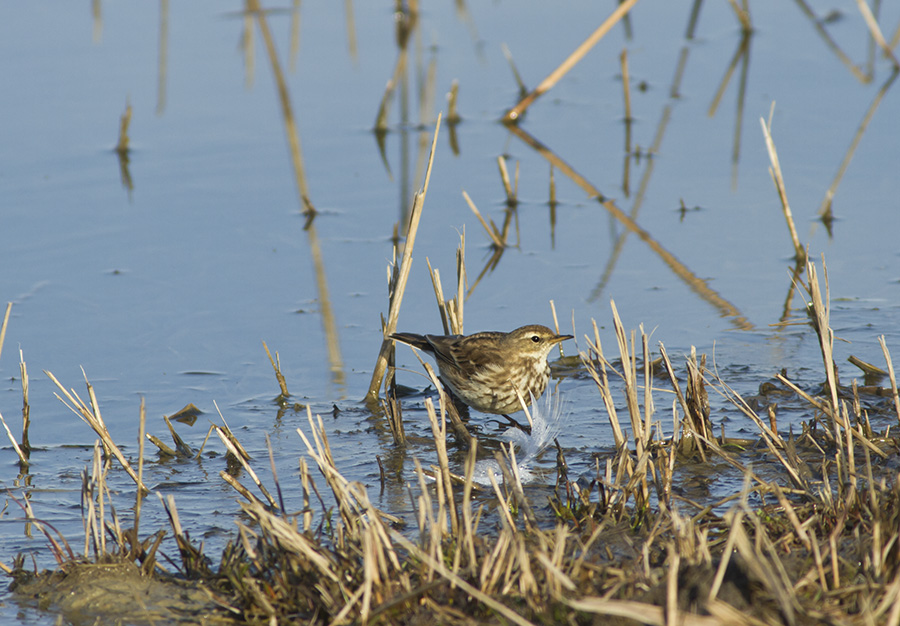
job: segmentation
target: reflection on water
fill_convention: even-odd
[[[652,328],[680,373],[694,344],[741,393],[766,399],[781,367],[807,393],[822,383],[817,341],[796,288],[804,280],[769,172],[770,162],[756,122],[778,104],[770,124],[801,249],[827,258],[838,338],[835,359],[883,363],[878,334],[898,353],[896,236],[890,228],[898,195],[894,51],[900,18],[895,7],[882,7],[875,24],[850,5],[842,15],[820,16],[802,0],[790,6],[744,5],[621,3],[623,18],[549,85],[542,83],[613,10],[590,3],[444,3],[417,12],[415,3],[292,3],[283,8],[259,1],[119,5],[93,0],[90,7],[4,5],[4,56],[11,59],[5,93],[0,185],[4,200],[0,245],[0,299],[13,302],[0,371],[9,382],[0,395],[0,409],[19,443],[25,361],[29,370],[30,466],[2,482],[67,535],[80,531],[79,472],[92,458],[93,433],[60,405],[42,369],[74,381],[85,364],[112,435],[128,462],[135,462],[140,397],[147,401],[147,433],[168,433],[161,413],[190,404],[215,417],[215,401],[267,485],[267,434],[282,483],[296,478],[304,404],[323,416],[337,464],[348,477],[374,487],[384,469],[382,506],[406,514],[413,459],[428,464],[433,456],[422,401],[433,392],[416,363],[397,363],[408,446],[396,448],[377,403],[362,403],[384,335],[379,316],[391,314],[384,278],[390,261],[404,259],[412,206],[425,177],[438,114],[448,113],[441,127],[403,304],[392,316],[406,327],[438,332],[455,305],[469,332],[547,321],[551,299],[580,341],[594,320],[606,340],[610,317],[605,301],[614,298],[626,328]],[[225,449],[214,440],[197,460],[147,457],[146,485],[178,500],[183,526],[220,542],[231,534],[235,494],[219,477]],[[561,385],[573,413],[559,440],[574,475],[595,473],[614,445],[603,402],[587,372],[565,360]],[[44,539],[23,535],[21,514],[8,506],[0,520],[4,564],[19,550],[43,551]],[[296,405],[281,407],[260,340],[277,350]],[[778,428],[795,430],[811,416],[807,404],[787,394],[778,398]],[[711,420],[736,435],[754,427],[722,398],[711,397]],[[716,499],[741,477],[685,484],[687,497]],[[671,437],[670,396],[653,389],[655,429]],[[487,448],[496,449],[502,430],[476,415],[468,425]],[[432,284],[467,262],[449,296],[437,310]],[[172,426],[191,449],[200,450],[209,423]],[[498,121],[530,92],[542,94],[508,126]],[[144,503],[147,529],[166,515],[153,497]],[[128,490],[128,478],[111,470],[110,489]],[[877,423],[891,404],[869,398]],[[7,467],[18,460],[11,444],[0,452]],[[130,117],[119,136],[130,138],[115,151],[115,128]],[[297,494],[286,494],[287,509],[304,507]],[[219,372],[214,378],[179,375],[191,371]]]

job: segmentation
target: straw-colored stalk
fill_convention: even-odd
[[[626,399],[635,445],[635,452],[640,459],[648,445],[650,434],[642,420],[640,405],[638,401],[637,386],[636,356],[634,352],[634,334],[632,330],[630,343],[614,302],[611,300],[615,332],[619,348],[622,365]]]
[[[518,202],[519,165],[519,162],[516,163],[515,180],[511,182],[505,159],[502,155],[497,157],[498,165],[502,183],[507,197],[507,206],[511,208],[517,206]]]
[[[24,360],[23,350],[20,347],[20,373],[23,401],[22,414],[23,418],[22,439],[22,448],[28,456],[31,449],[29,438],[30,419],[29,378],[26,364]]]
[[[2,351],[5,339],[12,306],[13,302],[8,302],[6,307],[4,316],[2,324],[0,324],[0,355],[2,355]]]
[[[531,92],[520,101],[514,108],[507,112],[503,118],[504,123],[515,123],[533,102],[540,96],[549,90],[583,58],[605,35],[619,21],[628,13],[638,0],[625,0],[620,3],[608,18],[564,61],[552,72]]]
[[[771,134],[772,118],[774,111],[774,101],[770,113],[768,122],[761,117],[760,121],[771,164],[769,171],[780,199],[792,242],[795,252],[795,258],[799,261],[806,261],[806,253],[799,239],[788,200],[783,176],[774,141]]]
[[[12,433],[1,413],[0,414],[0,422],[5,430],[8,438],[16,453],[19,459],[20,468],[27,468],[29,464],[27,455],[23,449],[18,443]]]
[[[624,110],[624,119],[626,123],[630,123],[633,121],[631,105],[630,81],[627,49],[624,47],[620,55],[620,63],[623,86]]]
[[[126,102],[126,106],[125,111],[120,118],[119,135],[118,141],[115,150],[121,155],[126,155],[130,150],[129,145],[130,141],[128,132],[132,115],[132,107],[130,102]]]
[[[140,406],[138,444],[138,483],[143,483],[144,454],[145,446],[146,420],[146,411],[145,400],[142,396]],[[143,496],[142,490],[138,489],[136,493],[135,510],[133,530],[134,539],[137,540],[139,527]]]
[[[492,220],[489,225],[484,218],[466,191],[464,190],[462,194],[468,205],[483,227],[491,240],[493,246],[497,249],[501,249],[507,246],[502,234]]]
[[[441,419],[439,420],[431,398],[426,398],[425,405],[431,427],[440,470],[437,480],[439,505],[439,518],[443,520],[443,512],[446,502],[447,512],[450,519],[452,536],[456,537],[460,536],[459,520],[457,515],[455,501],[449,467],[449,460],[447,451],[445,411],[441,411]]]
[[[621,448],[627,444],[619,422],[617,413],[608,380],[607,367],[612,368],[607,361],[603,353],[602,344],[599,335],[599,331],[596,321],[592,319],[594,334],[594,341],[585,335],[589,350],[585,353],[581,353],[581,360],[597,386],[603,400],[613,434],[616,447]],[[595,360],[592,354],[596,356],[596,365]]]
[[[393,348],[393,341],[386,338],[396,332],[400,309],[412,263],[412,253],[430,178],[441,119],[440,113],[437,120],[423,186],[421,190],[416,193],[413,203],[401,263],[394,283],[391,287],[390,307],[387,321],[384,329],[384,339],[375,365],[367,394],[367,398],[372,401],[376,400],[387,366],[389,353]]]
[[[93,387],[87,379],[86,373],[82,369],[90,400],[90,405],[84,402],[73,389],[66,389],[51,372],[44,370],[45,374],[53,381],[62,393],[64,397],[54,394],[67,407],[89,425],[100,438],[107,452],[113,454],[128,474],[140,488],[148,492],[149,490],[141,481],[112,439],[103,421]]]
[[[447,120],[448,124],[458,124],[462,119],[458,112],[458,103],[459,81],[455,78],[451,84],[451,88],[448,94],[448,113]]]
[[[251,478],[254,483],[266,499],[270,506],[277,506],[275,501],[266,488],[262,483],[255,472],[249,464],[231,438],[227,435],[222,427],[216,426],[215,431],[226,448],[241,465]]]
[[[879,343],[882,349],[887,366],[889,379],[891,386],[892,393],[894,404],[898,419],[900,421],[900,394],[898,394],[898,387],[892,360],[888,349],[886,343],[884,335],[879,336]]]
[[[265,341],[262,341],[266,353],[274,370],[281,392],[280,400],[286,401],[291,395],[287,388],[286,381],[281,369],[280,358],[278,352],[276,351],[274,359]]]
[[[900,71],[900,62],[894,54],[892,47],[888,44],[883,35],[876,19],[867,3],[863,0],[857,0],[857,5],[862,16],[872,37],[881,49],[886,58],[890,59],[894,67],[895,72]]]

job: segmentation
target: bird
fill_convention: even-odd
[[[521,409],[522,405],[516,393],[517,388],[527,405],[541,396],[549,382],[550,370],[547,358],[552,348],[564,340],[573,339],[573,335],[560,335],[544,325],[525,325],[509,332],[488,331],[467,335],[425,335],[401,332],[390,334],[389,338],[422,350],[434,357],[440,373],[440,378],[455,398],[476,411],[506,416]]]

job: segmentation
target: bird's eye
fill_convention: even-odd
[[[539,336],[537,335],[533,335],[531,338],[531,340],[535,343],[540,343],[541,340]]]

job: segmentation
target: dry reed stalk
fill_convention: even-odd
[[[178,457],[179,455],[177,451],[171,448],[157,437],[147,432],[146,438],[159,449],[157,450],[161,455],[171,457]],[[209,432],[212,433],[212,427]]]
[[[549,75],[531,92],[526,96],[512,109],[505,114],[502,121],[508,124],[515,123],[533,102],[537,98],[549,90],[584,57],[591,48],[623,17],[627,14],[638,0],[623,0],[616,8],[608,18],[558,67]]]
[[[516,66],[511,53],[507,45],[504,42],[501,46],[502,51],[509,65],[518,88],[519,96],[520,100],[526,96],[528,92],[527,88]]]
[[[702,355],[699,364],[697,361],[696,348],[692,345],[690,357],[686,362],[688,372],[685,396],[686,402],[689,410],[686,418],[694,432],[699,433],[706,440],[714,439],[711,422],[709,418],[710,410],[703,372],[706,371],[705,362],[705,355]],[[705,454],[702,446],[698,446],[698,450],[705,461]]]
[[[793,590],[783,564],[757,516],[748,509],[748,519],[753,521],[756,530],[755,541],[753,545],[742,526],[737,528],[736,550],[742,556],[749,569],[757,579],[761,581],[767,592],[776,600],[782,614],[790,625],[796,623],[796,614],[800,608],[796,595]]]
[[[663,343],[659,341],[659,346],[664,365],[669,376],[670,382],[675,393],[677,400],[681,407],[682,411],[685,416],[689,415],[689,411],[688,404],[677,380],[675,372]],[[673,438],[678,438],[678,433],[683,431],[678,428],[677,421],[673,433]]]
[[[0,414],[0,422],[5,430],[10,441],[19,459],[20,468],[23,470],[29,466],[28,457],[24,450],[19,446],[1,413]]]
[[[747,0],[742,0],[742,6],[737,4],[737,0],[728,0],[729,4],[735,13],[744,31],[752,31],[753,28],[749,12],[749,8]]]
[[[391,531],[392,538],[415,558],[423,560],[428,566],[436,571],[443,577],[459,587],[490,609],[512,622],[521,626],[533,626],[532,622],[528,621],[510,608],[491,598],[488,594],[483,592],[448,570],[443,562],[439,560],[435,560],[401,534]]]
[[[59,400],[93,429],[103,443],[106,451],[114,455],[123,468],[139,487],[149,493],[149,490],[141,481],[112,439],[103,421],[95,394],[92,386],[87,379],[86,374],[82,369],[90,400],[90,406],[83,401],[73,389],[66,390],[51,372],[44,370],[45,374],[52,380],[64,395],[65,399],[58,394],[53,393]]]
[[[458,124],[462,119],[458,112],[458,101],[459,81],[455,78],[451,84],[451,88],[448,97],[448,113],[447,120],[448,124]]]
[[[139,416],[138,453],[138,484],[142,483],[143,475],[146,426],[146,409],[144,397],[141,397]],[[143,496],[142,490],[136,490],[135,508],[133,530],[133,536],[137,543]]]
[[[2,325],[0,325],[0,355],[2,355],[2,351],[4,343],[10,315],[13,302],[8,302],[6,307]]]
[[[786,385],[795,393],[824,414],[832,417],[831,407],[827,402],[819,400],[811,396],[801,389],[788,379],[780,374],[776,374],[775,378]],[[887,458],[887,453],[883,451],[863,435],[854,429],[850,428],[850,431],[864,447],[883,458]],[[840,413],[836,413],[833,418],[837,425],[850,427],[844,420]],[[836,436],[835,442],[840,443],[840,438]],[[833,433],[828,433],[831,437],[835,437]]]
[[[565,604],[576,611],[608,617],[620,617],[651,626],[667,626],[665,608],[638,601],[609,599],[605,597],[597,597],[587,596],[582,598],[573,600],[566,600]],[[693,614],[685,618],[684,624],[692,626],[722,626],[723,622],[714,617]]]
[[[740,395],[717,376],[717,382],[720,386],[719,390],[725,398],[755,423],[769,451],[781,464],[788,473],[793,483],[801,490],[808,491],[810,487],[808,481],[804,478],[800,469],[792,457],[782,454],[781,450],[786,446],[785,442],[778,432],[765,424]]]
[[[652,357],[649,348],[649,337],[644,331],[643,323],[639,325],[642,342],[642,350],[644,370],[644,408],[645,420],[643,426],[647,445],[649,445],[650,437],[652,430],[652,419],[654,412],[654,405],[652,397],[653,384],[652,363]]]
[[[891,357],[887,347],[884,335],[879,336],[879,343],[882,349],[885,360],[887,365],[889,380],[891,384],[892,395],[895,408],[899,421],[900,419],[900,394],[898,394],[898,387]]]
[[[307,407],[307,418],[311,431],[312,443],[299,427],[297,431],[306,446],[309,456],[313,458],[335,496],[343,523],[347,527],[352,527],[360,512],[358,503],[350,494],[351,483],[339,473],[335,465],[323,423],[319,415],[314,419],[311,410]]]
[[[599,337],[599,332],[596,321],[592,319],[594,334],[594,343],[586,336],[589,350],[585,353],[581,353],[580,358],[597,386],[603,400],[614,437],[614,441],[617,449],[627,445],[625,438],[620,426],[610,388],[607,373],[607,367],[611,367],[603,355],[602,344]],[[598,365],[595,365],[590,355],[592,351],[596,355]]]
[[[729,562],[733,555],[735,544],[737,540],[737,529],[741,527],[744,513],[742,509],[738,507],[725,514],[725,520],[729,530],[725,545],[722,551],[722,556],[711,584],[707,599],[707,603],[715,600],[723,582]],[[745,477],[745,482],[744,489],[748,489],[748,484]]]
[[[381,402],[382,409],[386,418],[395,445],[400,446],[405,446],[407,441],[402,416],[402,410],[401,405],[396,396],[395,386],[391,386],[392,391],[385,390],[385,398]],[[393,379],[393,375],[389,373],[389,377]]]
[[[210,429],[215,431],[220,437],[224,436],[228,439],[238,456],[246,461],[250,461],[252,458],[236,437],[225,419],[215,399],[213,401],[214,406],[222,422],[222,426],[214,425]],[[198,459],[200,453],[198,451]]]
[[[389,352],[393,349],[393,341],[386,338],[395,332],[404,293],[412,262],[412,252],[430,178],[441,119],[440,113],[437,120],[423,186],[415,195],[411,211],[401,263],[395,281],[391,286],[391,292],[388,319],[384,329],[384,339],[376,361],[366,398],[371,401],[375,401],[387,366]]]
[[[132,115],[132,108],[130,102],[127,101],[125,111],[120,118],[119,135],[117,144],[115,149],[119,154],[123,156],[128,154],[130,150],[129,145],[129,137],[128,132]]]
[[[277,507],[276,500],[272,497],[255,472],[241,453],[240,449],[236,446],[231,437],[227,435],[222,427],[215,426],[215,431],[221,441],[228,451],[241,465],[262,494],[266,499],[270,506]]]
[[[286,381],[281,369],[279,353],[276,351],[274,360],[265,341],[263,341],[263,346],[273,368],[281,391],[279,401],[286,401],[291,395],[287,388]]]
[[[629,73],[627,49],[624,47],[619,57],[621,70],[623,86],[624,110],[624,120],[627,124],[633,121],[631,106],[630,77]]]
[[[419,489],[419,495],[417,501],[414,505],[417,515],[417,521],[420,538],[420,543],[424,546],[428,546],[431,551],[435,549],[435,539],[428,534],[437,534],[437,543],[439,544],[443,534],[438,526],[433,506],[433,502],[427,484],[426,475],[418,459],[413,458]],[[430,583],[433,579],[434,571],[429,567],[426,578]]]
[[[534,427],[534,422],[531,413],[523,396],[521,392],[518,388],[514,388],[517,398],[524,413],[529,426],[527,427],[532,431]]]
[[[885,377],[888,375],[886,371],[853,355],[850,355],[847,360],[861,370],[865,376],[878,377]]]
[[[178,456],[187,457],[189,458],[194,456],[194,452],[188,444],[184,442],[175,430],[168,416],[164,416],[164,420],[169,430],[177,451]]]
[[[881,49],[885,57],[891,60],[895,72],[900,71],[900,62],[894,54],[892,47],[887,43],[875,18],[869,5],[863,0],[857,0],[857,5],[862,16],[873,39]]]
[[[788,201],[783,177],[777,152],[771,132],[772,118],[774,111],[774,101],[771,107],[768,123],[762,118],[760,118],[763,133],[771,164],[769,172],[778,193],[795,252],[795,259],[799,262],[806,262],[806,253],[799,239],[790,206]]]
[[[97,440],[94,447],[93,464],[93,482],[96,486],[96,492],[98,511],[96,521],[96,531],[99,538],[99,545],[95,543],[95,559],[98,555],[97,551],[99,548],[99,555],[107,555],[105,528],[106,524],[104,500],[104,490],[103,486],[106,472],[101,459],[101,447]],[[93,500],[90,505],[93,507]]]
[[[435,294],[444,332],[444,334],[451,334],[450,327],[450,320],[448,319],[447,304],[443,295],[442,282],[441,284],[439,269],[432,268],[430,261],[426,256],[426,261],[432,281],[433,289]]]
[[[492,242],[493,246],[498,249],[502,249],[506,246],[505,242],[501,238],[501,234],[499,230],[493,222],[492,220],[489,226],[475,204],[471,199],[467,192],[463,190],[462,194],[469,207],[475,215],[487,233]]]
[[[97,521],[96,508],[94,495],[95,489],[95,482],[89,474],[86,467],[82,472],[81,500],[82,518],[84,530],[84,558],[88,559],[90,556],[91,539],[95,548],[95,558],[96,556],[96,548],[99,544],[100,540]],[[97,449],[99,447],[95,441],[94,454],[91,460],[95,460]]]
[[[674,544],[670,542],[667,546],[668,558],[669,563],[668,568],[666,591],[666,607],[665,620],[666,626],[676,626],[681,623],[678,607],[678,577],[680,565],[680,554],[676,549]]]
[[[510,499],[505,496],[500,488],[495,474],[492,470],[488,470],[488,477],[499,503],[498,508],[502,513],[500,517],[503,524],[503,528],[515,536],[518,531],[512,516]],[[503,457],[495,454],[495,458],[502,467],[503,462]]]
[[[490,551],[483,559],[479,569],[479,583],[481,591],[487,594],[495,593],[498,582],[503,570],[503,563],[505,562],[513,536],[511,532],[505,529],[499,534]]]
[[[30,415],[29,386],[30,388],[29,378],[26,364],[24,360],[23,350],[20,347],[20,374],[23,400],[22,415],[23,419],[22,438],[22,448],[27,457],[30,453],[31,448],[29,439]]]
[[[442,417],[439,421],[431,398],[426,398],[425,405],[431,427],[434,442],[440,470],[439,474],[436,478],[438,489],[439,506],[443,509],[446,504],[451,524],[452,537],[460,537],[459,519],[457,514],[449,467],[449,460],[447,452],[446,431],[446,422],[443,418],[445,414],[442,410]]]
[[[626,402],[630,418],[635,445],[635,451],[638,457],[642,456],[649,441],[649,433],[645,433],[641,415],[641,409],[638,401],[637,388],[636,357],[634,353],[634,331],[631,335],[631,349],[629,349],[629,341],[613,300],[611,300],[615,333],[617,339],[622,366],[622,371],[625,389]]]
[[[507,447],[501,446],[501,450],[504,455],[504,462],[499,463],[502,472],[507,485],[511,490],[516,503],[516,509],[523,511],[526,530],[534,532],[538,527],[538,521],[526,496],[525,496],[518,464],[516,459],[514,446],[511,441]]]
[[[265,436],[270,463],[270,468],[278,497],[278,504],[281,512],[285,512],[286,510],[280,482],[278,476],[277,468],[274,459],[274,455],[269,435],[267,432]]]
[[[554,324],[554,328],[557,334],[561,334],[554,300],[552,298],[549,302],[553,319]],[[560,358],[564,358],[565,356],[563,351],[562,342],[558,343],[558,347]],[[574,334],[574,309],[573,312],[573,336],[578,336]]]
[[[505,159],[502,155],[497,157],[498,165],[502,182],[506,196],[506,202],[508,207],[515,207],[518,203],[517,195],[518,191],[518,185],[519,163],[516,164],[515,184],[511,183]]]
[[[467,280],[467,275],[465,261],[465,227],[463,228],[460,235],[460,243],[456,251],[457,292],[455,299],[451,304],[454,311],[454,315],[451,320],[455,319],[455,326],[451,325],[458,334],[463,334],[464,310],[465,296]]]
[[[240,495],[248,501],[263,504],[261,500],[255,496],[235,478],[223,470],[219,472],[220,478],[235,490]]]
[[[836,367],[833,358],[834,333],[830,326],[830,287],[828,281],[827,267],[822,256],[822,260],[825,282],[825,292],[823,297],[815,264],[811,261],[807,261],[806,268],[808,282],[803,286],[810,298],[813,326],[818,336],[826,377],[832,417],[836,423],[839,418],[838,388]]]
[[[480,513],[473,519],[471,497],[474,484],[473,476],[477,455],[477,440],[473,440],[473,444],[469,451],[466,461],[462,500],[460,507],[462,516],[460,527],[462,535],[457,544],[457,550],[454,556],[454,564],[452,570],[454,574],[458,574],[461,555],[464,550],[467,558],[466,571],[474,575],[478,564],[475,548],[475,539]]]

